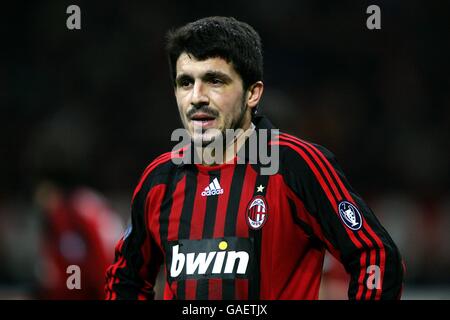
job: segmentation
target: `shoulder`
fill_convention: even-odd
[[[336,190],[335,183],[338,179],[338,175],[336,169],[336,162],[333,153],[321,145],[307,141],[285,133],[280,133],[276,143],[280,145],[279,155],[280,153],[280,173],[287,186],[299,197],[306,203],[310,204],[317,203],[316,199],[321,199],[324,190],[328,196],[330,187]],[[311,212],[317,209],[310,208]]]
[[[323,146],[297,137],[286,133],[280,132],[277,140],[275,143],[279,145],[280,163],[280,170],[300,174],[325,170],[335,162],[335,157],[333,153]]]
[[[174,159],[176,152],[166,152],[157,157],[152,161],[147,166],[143,172],[141,178],[142,179],[149,176],[150,175],[162,175],[167,174],[176,166],[172,160]]]
[[[139,192],[143,189],[149,189],[155,185],[167,183],[168,178],[171,172],[176,169],[176,166],[173,161],[172,161],[174,157],[177,157],[177,153],[172,151],[164,153],[157,157],[151,162],[147,166],[141,175],[133,194],[133,200]]]

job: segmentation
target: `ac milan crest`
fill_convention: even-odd
[[[255,196],[250,202],[247,209],[247,223],[250,228],[256,230],[260,229],[264,225],[268,218],[268,207],[266,201],[263,196]]]

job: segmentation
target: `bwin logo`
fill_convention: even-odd
[[[185,254],[179,251],[179,246],[178,244],[172,247],[172,260],[170,270],[170,276],[176,279],[185,269],[185,275],[205,275],[212,265],[211,275],[228,274],[232,274],[238,259],[238,264],[236,274],[245,274],[249,263],[249,253],[245,251],[225,251],[229,245],[225,240],[219,243],[218,247],[221,251],[216,251],[196,253],[189,253]]]

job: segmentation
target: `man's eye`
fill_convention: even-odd
[[[210,81],[211,84],[216,85],[223,84],[223,81],[217,78],[212,78]]]
[[[187,80],[183,80],[179,82],[179,86],[182,87],[189,87],[192,83],[191,81]]]

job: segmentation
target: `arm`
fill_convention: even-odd
[[[162,253],[148,230],[147,223],[146,202],[152,200],[148,195],[147,181],[143,184],[142,180],[135,192],[132,203],[131,218],[131,224],[123,237],[119,241],[116,246],[115,253],[115,262],[107,269],[105,291],[107,300],[124,299],[136,299],[145,300],[154,298],[154,289],[155,281],[162,259]],[[143,176],[144,181],[147,176]]]
[[[301,223],[309,223],[304,214],[312,216],[309,225],[313,225],[314,235],[322,241],[332,254],[336,256],[343,264],[351,278],[348,294],[350,299],[395,299],[400,298],[403,276],[403,269],[401,257],[394,242],[362,198],[353,191],[332,153],[322,147],[308,143],[292,137],[281,135],[279,144],[289,146],[285,153],[284,162],[286,182],[297,198],[297,217]]]

